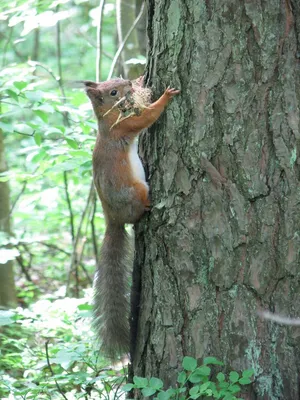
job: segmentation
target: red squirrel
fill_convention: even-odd
[[[142,88],[143,76],[136,81],[125,80],[120,78],[99,83],[84,81],[85,89],[93,107],[98,123],[98,132],[95,147],[93,153],[93,178],[95,187],[101,201],[106,223],[106,229],[100,253],[100,259],[95,277],[94,316],[95,325],[101,341],[101,348],[105,354],[112,358],[128,352],[129,348],[129,307],[128,258],[130,251],[130,245],[124,224],[137,222],[150,205],[148,194],[149,190],[142,164],[138,156],[135,139],[143,129],[148,127],[156,121],[169,102],[179,91],[172,88],[167,88],[162,96],[156,101],[138,109],[132,105],[133,112],[121,119],[121,108],[131,103],[135,90],[145,91],[150,90]]]

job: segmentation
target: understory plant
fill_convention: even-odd
[[[148,378],[134,376],[133,383],[126,384],[122,389],[129,392],[134,389],[140,391],[144,397],[151,397],[155,400],[167,400],[172,399],[181,400],[209,398],[229,400],[242,400],[235,396],[241,391],[241,386],[250,384],[254,371],[251,369],[244,370],[241,375],[235,371],[231,371],[227,378],[223,372],[218,372],[214,380],[212,377],[212,368],[208,365],[223,366],[223,363],[214,357],[208,357],[204,358],[203,365],[199,366],[195,358],[186,356],[183,360],[182,365],[182,371],[178,374],[176,387],[163,390],[164,384],[162,380],[154,377]]]

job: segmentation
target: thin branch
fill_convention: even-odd
[[[68,186],[68,179],[66,171],[65,170],[63,174],[64,180],[64,188],[68,206],[69,211],[70,223],[70,228],[72,240],[72,243],[74,243],[75,237],[74,215],[73,212],[72,205],[69,193]]]
[[[44,63],[33,61],[28,61],[29,65],[36,67],[37,66],[47,71],[49,75],[53,76],[52,77],[58,84],[59,86],[59,77],[55,76],[55,75],[52,70],[52,69],[43,64]]]
[[[123,41],[119,47],[114,57],[113,61],[111,65],[110,71],[108,75],[107,80],[111,79],[112,76],[117,62],[120,55],[123,50],[124,47],[133,30],[134,30],[138,23],[144,11],[145,3],[143,3],[141,7],[140,11],[134,22],[132,26],[127,33]]]
[[[65,104],[65,100],[66,98],[63,83],[62,71],[61,54],[61,31],[60,27],[61,27],[60,21],[58,21],[56,25],[56,43],[57,57],[58,71],[59,77],[58,81],[57,81],[61,91],[63,99],[62,100],[63,104]],[[68,119],[68,114],[66,111],[63,115],[65,125],[68,126],[70,125]],[[59,4],[56,8],[56,12],[60,11],[59,10]]]
[[[21,54],[17,49],[14,43],[9,43],[9,39],[10,40],[8,36],[7,36],[2,32],[0,32],[0,37],[1,37],[8,40],[8,43],[10,46],[14,51],[17,57],[19,57],[22,61],[26,61],[27,60],[27,56],[25,54]],[[11,32],[11,29],[10,30]]]
[[[80,29],[76,29],[76,33],[84,38],[86,42],[90,44],[92,47],[97,48],[97,44],[90,38],[82,32],[81,33]],[[102,54],[106,57],[111,60],[113,60],[113,56],[112,55],[108,53],[102,48],[101,51]]]
[[[63,249],[56,245],[40,241],[36,241],[38,242],[34,242],[40,244],[44,246],[58,251],[63,253],[68,256],[72,255],[71,254],[71,253]]]
[[[100,81],[101,73],[101,64],[102,56],[101,58],[102,42],[102,27],[103,11],[105,3],[105,0],[100,0],[99,5],[99,16],[97,24],[97,36],[96,51],[97,49],[96,56],[96,81],[98,82]]]
[[[22,188],[18,195],[16,197],[11,207],[9,214],[12,215],[14,209],[21,196],[22,196],[26,189],[27,183],[29,182],[25,181],[24,182]]]
[[[12,37],[13,31],[13,27],[11,27],[9,31],[9,35],[7,39],[7,41],[4,46],[3,52],[2,65],[4,68],[6,61],[6,54],[8,46],[10,43]]]
[[[34,31],[34,40],[33,51],[32,58],[33,60],[37,60],[39,56],[39,50],[40,40],[39,42],[40,36],[40,27],[37,27]]]
[[[22,273],[24,274],[27,280],[27,281],[32,282],[32,279],[27,269],[28,266],[25,266],[25,264],[22,256],[20,251],[20,255],[16,257],[16,260],[19,265],[21,268]]]
[[[49,355],[48,346],[50,339],[48,339],[45,344],[46,356],[47,364],[51,374],[54,380],[58,391],[62,396],[65,400],[69,400],[67,398],[62,391],[57,381],[54,376],[56,376],[55,375],[52,369],[50,362]]]
[[[90,205],[93,194],[94,189],[93,182],[90,187],[90,189],[87,201],[84,209],[82,213],[77,232],[73,245],[73,250],[69,270],[67,286],[67,292],[68,292],[70,284],[71,274],[73,270],[74,265],[76,265],[78,256],[77,253],[77,248],[79,240],[81,233],[82,226],[84,221],[84,219],[88,211],[88,209]]]
[[[14,133],[15,133],[25,136],[33,137],[35,133],[35,132],[34,130],[32,134],[28,134],[23,132],[18,131],[14,129]]]

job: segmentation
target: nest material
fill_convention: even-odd
[[[117,108],[119,111],[119,115],[115,123],[111,126],[110,130],[111,129],[118,124],[124,120],[133,116],[139,116],[145,108],[148,108],[151,103],[151,93],[152,95],[151,89],[141,87],[137,82],[133,81],[132,84],[133,91],[126,93],[126,95],[117,101],[104,115],[105,116],[110,112]]]

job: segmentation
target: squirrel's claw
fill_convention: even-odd
[[[169,85],[165,91],[165,94],[169,97],[171,98],[176,95],[180,93],[180,90],[174,89],[176,88],[171,88]]]

